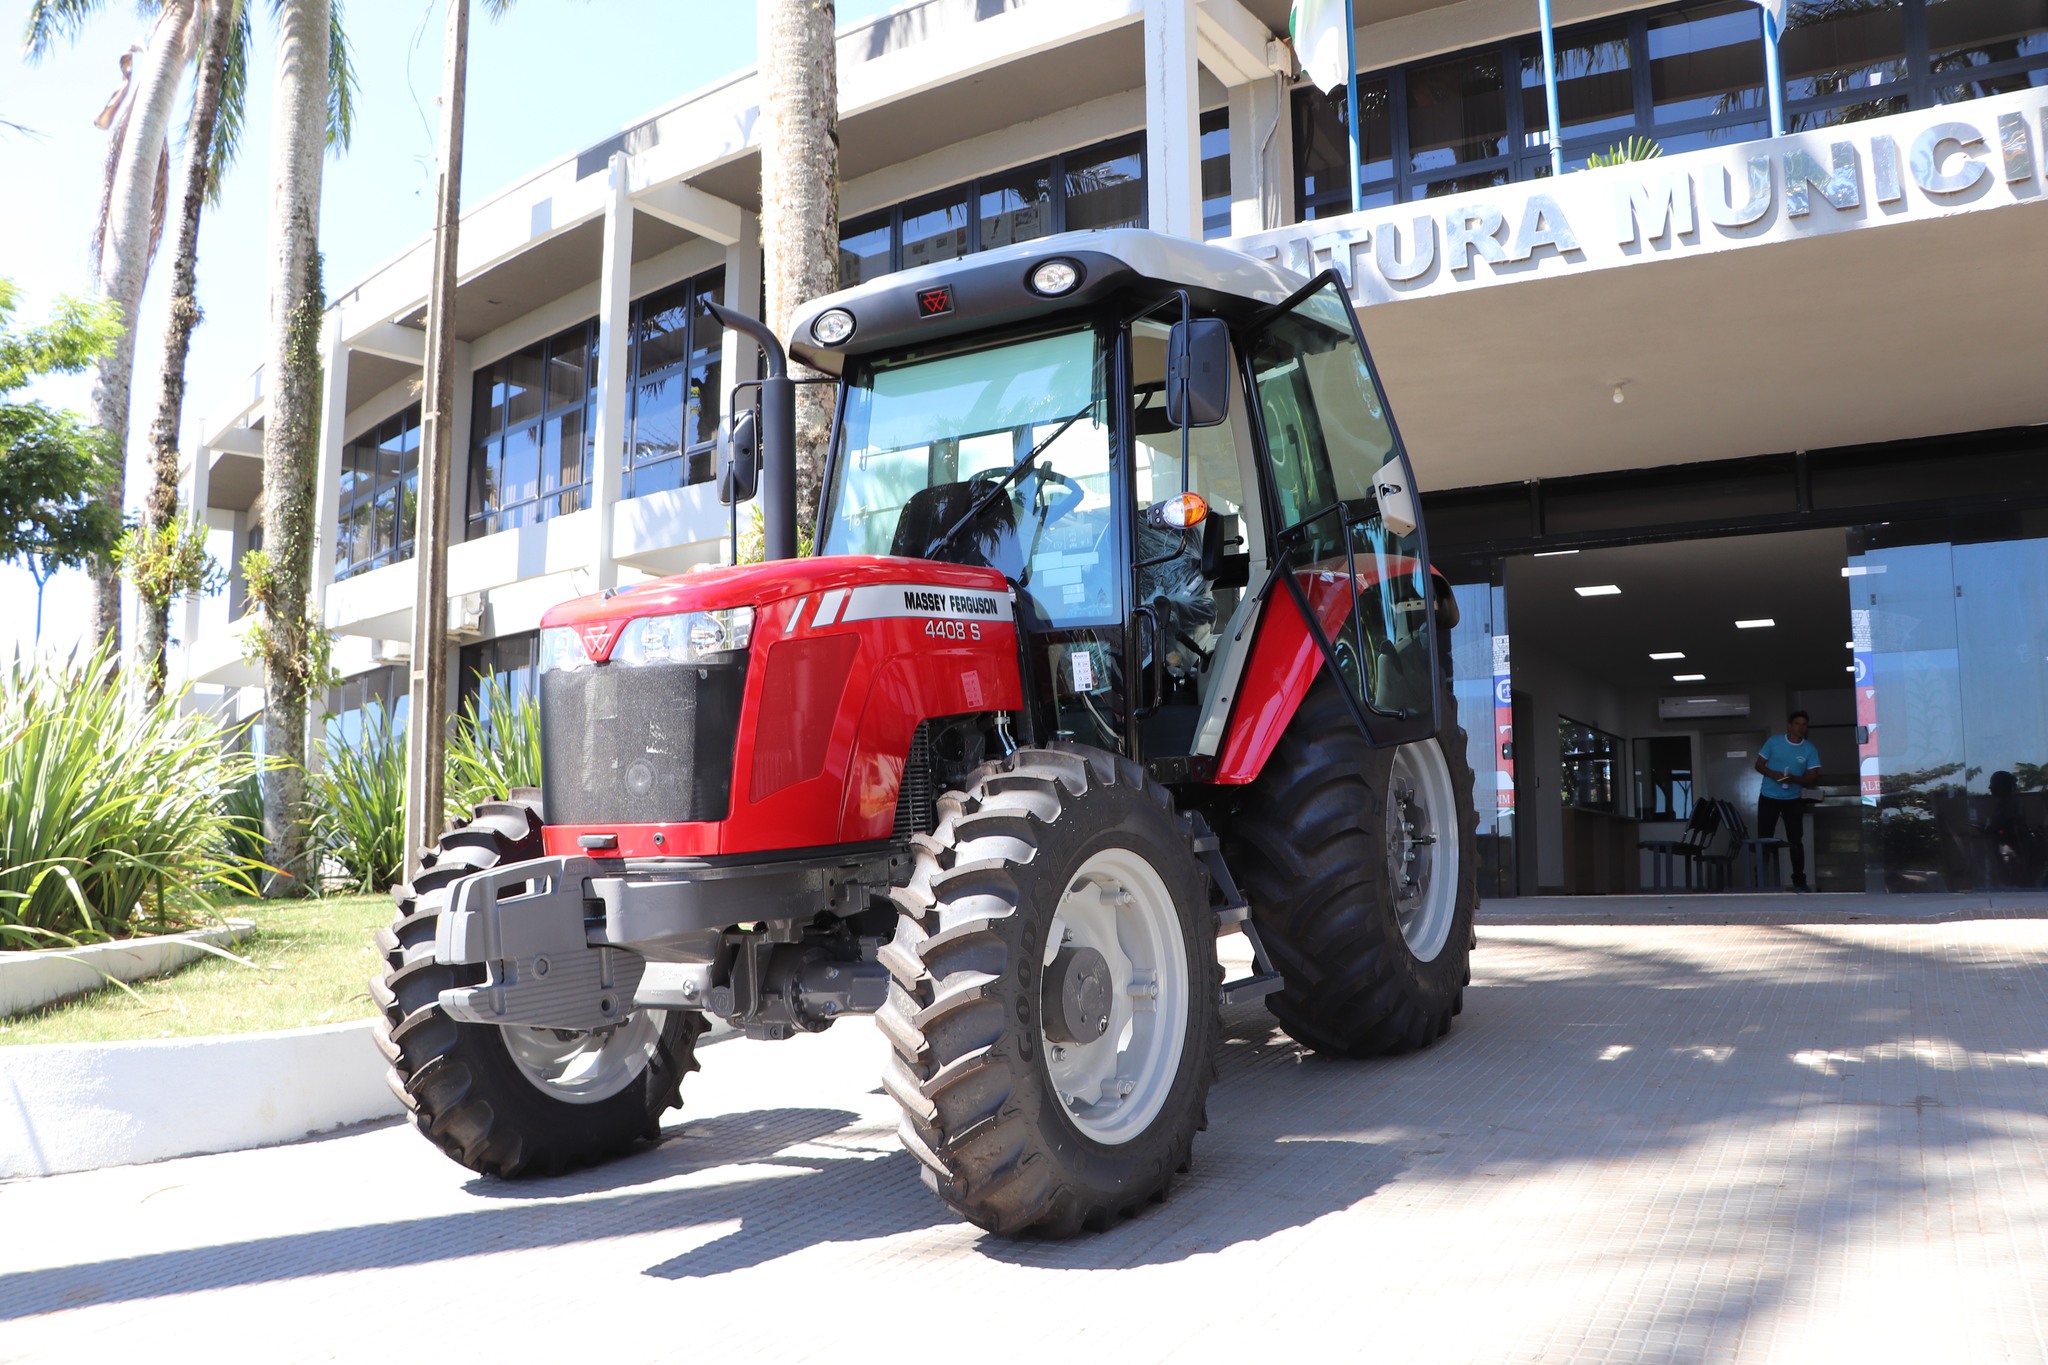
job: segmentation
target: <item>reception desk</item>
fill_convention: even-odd
[[[1639,890],[1638,822],[1631,817],[1569,805],[1562,812],[1563,894],[1582,895],[1628,894]]]

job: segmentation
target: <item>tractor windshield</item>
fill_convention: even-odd
[[[1122,609],[1115,568],[1113,465],[1105,350],[1095,330],[1083,329],[1022,339],[965,351],[874,362],[850,370],[821,553],[905,556],[993,566],[1021,585],[1042,624],[1068,626],[1118,621]]]

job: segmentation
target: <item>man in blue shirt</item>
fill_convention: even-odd
[[[1757,838],[1772,839],[1782,816],[1786,827],[1785,839],[1790,847],[1794,892],[1809,891],[1805,870],[1803,791],[1818,784],[1820,758],[1817,748],[1806,738],[1809,726],[1808,713],[1801,709],[1790,714],[1785,733],[1766,739],[1753,766],[1762,777],[1757,814]]]

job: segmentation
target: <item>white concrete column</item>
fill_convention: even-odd
[[[344,316],[338,308],[330,313],[323,355],[323,383],[318,463],[315,484],[315,520],[313,561],[309,586],[314,619],[323,623],[327,590],[334,580],[334,554],[338,539],[338,516],[340,473],[345,445],[346,403],[350,350],[343,336]]]
[[[740,215],[738,239],[725,248],[723,305],[758,318],[763,312],[762,283],[762,263],[759,216],[745,211]],[[724,377],[723,416],[720,434],[721,452],[729,441],[733,419],[742,402],[752,405],[756,391],[735,395],[736,386],[759,379],[759,348],[742,334],[727,329],[722,338],[722,372]],[[728,519],[720,518],[721,540],[729,524]]]
[[[1150,229],[1197,240],[1201,238],[1200,146],[1196,0],[1144,0],[1143,40],[1145,57],[1146,163],[1148,217]]]
[[[1231,234],[1240,235],[1291,225],[1295,220],[1294,151],[1292,141],[1291,101],[1286,78],[1275,75],[1229,87]]]
[[[617,587],[618,574],[613,552],[614,515],[623,484],[630,359],[631,262],[634,209],[630,195],[626,154],[615,151],[609,162],[600,285],[597,349],[594,467],[590,474],[591,503],[597,522],[591,571],[597,590]]]

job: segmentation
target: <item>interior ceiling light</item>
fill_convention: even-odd
[[[1624,381],[1615,385],[1612,392],[1612,402],[1617,405],[1622,405],[1625,401],[1624,386],[1627,381]]]
[[[1672,661],[1685,659],[1686,655],[1682,652],[1655,652],[1650,654],[1649,658],[1655,661]]]
[[[1567,549],[1542,552],[1536,552],[1532,557],[1554,557],[1577,554],[1581,552],[1576,549]]]
[[[1734,623],[1738,629],[1770,628],[1775,626],[1775,620],[1771,618],[1759,618],[1755,619],[1738,620]]]
[[[1573,590],[1582,597],[1589,597],[1619,595],[1621,591],[1617,585],[1607,584],[1602,585],[1579,586]]]
[[[1706,680],[1706,675],[1697,673],[1673,675],[1673,682],[1688,683],[1702,682]]]

